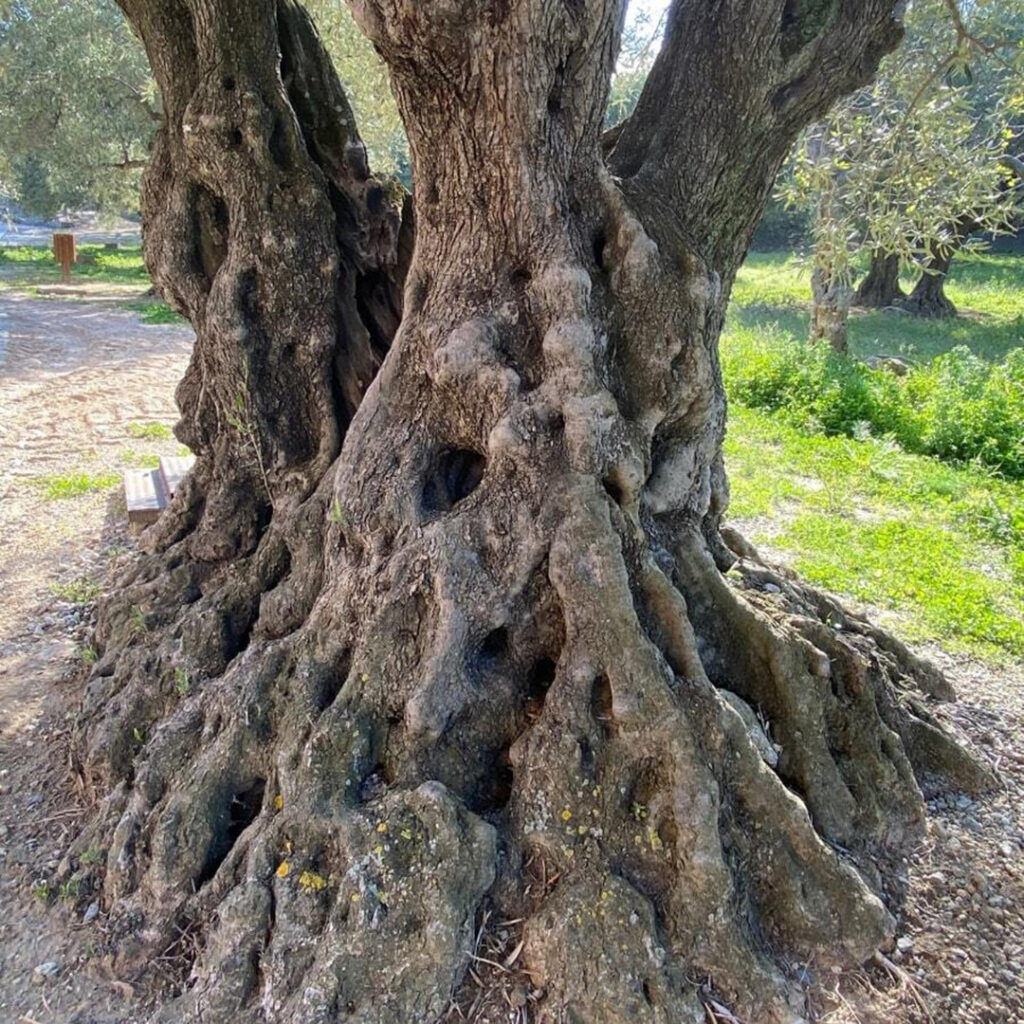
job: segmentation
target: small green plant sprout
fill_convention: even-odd
[[[192,687],[191,681],[187,672],[183,667],[179,666],[175,668],[175,690],[179,697],[183,698],[187,697],[191,693]]]
[[[87,644],[79,648],[79,656],[83,663],[88,666],[94,665],[98,659],[98,653],[95,648],[91,644]]]
[[[238,433],[245,438],[255,457],[268,498],[273,508],[274,502],[264,461],[259,433],[252,415],[246,387],[240,387],[235,399],[235,412],[226,412],[225,417],[230,426]]]
[[[45,879],[38,879],[33,885],[31,891],[33,897],[47,903],[50,899],[53,891],[49,880]]]
[[[74,876],[61,883],[58,888],[58,895],[61,900],[70,901],[77,901],[81,894],[82,884],[80,879]]]
[[[133,422],[128,425],[128,433],[132,438],[151,440],[167,440],[173,438],[173,433],[170,427],[162,423],[156,422]]]
[[[132,732],[133,738],[137,744],[142,745],[145,741],[145,731],[137,727],[133,727]]]
[[[333,524],[339,524],[343,522],[344,518],[344,511],[338,498],[334,497],[328,515],[328,521]]]
[[[51,585],[51,592],[60,599],[70,604],[83,605],[92,601],[100,592],[100,586],[86,576],[81,576],[71,581],[64,583],[55,583]]]
[[[648,816],[648,809],[646,805],[635,801],[632,805],[632,811],[634,818],[638,821],[644,821]]]
[[[131,608],[129,615],[129,622],[132,631],[137,634],[143,634],[148,632],[148,625],[146,616],[141,607],[136,605]]]
[[[81,854],[80,859],[81,864],[86,865],[94,865],[102,863],[105,858],[105,851],[98,848],[89,848]]]

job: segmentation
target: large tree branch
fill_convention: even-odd
[[[881,57],[895,47],[903,35],[895,0],[753,0],[728,4],[697,4],[674,0],[669,15],[664,43],[634,113],[624,125],[609,161],[613,173],[622,178],[628,195],[645,213],[645,224],[663,245],[674,239],[718,267],[731,268],[741,259],[779,166],[801,128],[823,113],[836,98],[870,81]]]

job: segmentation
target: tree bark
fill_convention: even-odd
[[[899,282],[900,264],[899,255],[876,249],[872,251],[869,271],[858,287],[853,302],[859,308],[880,309],[899,305],[907,297]]]
[[[157,67],[170,125],[147,189],[147,244],[157,279],[199,327],[198,353],[181,392],[185,437],[200,450],[200,468],[148,556],[104,603],[83,718],[84,759],[104,798],[95,826],[68,854],[69,871],[93,845],[108,850],[101,883],[124,955],[150,956],[185,931],[204,936],[189,986],[164,1020],[428,1022],[474,996],[466,967],[480,921],[508,921],[509,969],[529,972],[538,1021],[701,1021],[709,993],[752,1021],[792,1021],[800,1016],[785,964],[857,962],[891,938],[909,853],[923,835],[924,807],[915,774],[943,771],[978,789],[988,773],[955,743],[924,697],[951,696],[943,678],[899,644],[821,595],[771,570],[721,522],[728,501],[722,454],[726,410],[716,347],[733,278],[791,138],[841,91],[862,83],[899,36],[891,1],[819,5],[802,14],[787,3],[674,4],[651,79],[604,166],[598,138],[624,10],[620,0],[360,1],[351,6],[390,70],[414,162],[416,239],[397,332],[393,289],[401,275],[396,213],[374,191],[346,105],[305,18],[288,2],[123,0]],[[259,443],[230,422],[240,380]],[[230,208],[218,231],[217,196]]]
[[[929,255],[919,279],[903,304],[904,310],[915,315],[931,318],[955,317],[958,310],[945,293],[944,286],[955,251],[976,227],[976,221],[964,217],[953,226],[952,242],[937,242],[932,244]]]
[[[853,293],[845,281],[835,277],[820,267],[815,267],[812,276],[812,308],[810,341],[827,341],[834,352],[845,356],[849,352],[848,337],[848,322]]]

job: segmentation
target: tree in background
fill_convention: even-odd
[[[939,270],[938,259],[953,246],[979,246],[970,233],[1008,231],[1018,208],[1019,192],[1006,184],[1005,157],[1018,138],[1014,126],[1021,110],[1017,72],[1024,19],[1024,3],[989,0],[973,3],[963,17],[951,0],[914,0],[908,11],[908,40],[898,52],[885,60],[875,83],[837,106],[826,120],[808,131],[791,161],[780,190],[788,202],[813,209],[812,235],[814,251],[812,338],[826,338],[838,351],[846,351],[846,318],[854,298],[866,305],[890,305],[900,300],[899,266],[921,265],[926,275]],[[856,265],[865,254],[870,260],[869,273],[855,297],[852,286]]]
[[[139,177],[161,115],[158,95],[143,51],[117,7],[107,0],[16,0],[0,12],[0,172],[10,193],[26,210],[51,217],[61,208],[93,205],[116,212],[137,208]]]
[[[195,468],[98,614],[97,651],[80,715],[82,767],[102,800],[66,863],[100,884],[122,963],[142,962],[198,932],[192,981],[164,1020],[424,1024],[473,999],[472,937],[487,922],[506,922],[509,967],[530,972],[537,1018],[610,1024],[703,1021],[710,999],[764,1024],[793,1021],[803,1003],[789,972],[857,963],[892,939],[908,858],[924,837],[925,805],[914,773],[944,772],[972,791],[991,785],[991,774],[952,737],[932,700],[952,693],[939,672],[828,597],[770,569],[722,519],[729,499],[722,452],[726,411],[717,348],[732,285],[783,159],[804,127],[869,78],[901,38],[897,0],[672,2],[662,43],[633,110],[610,144],[601,141],[625,8],[624,0],[350,0],[350,9],[386,64],[409,142],[416,232],[397,195],[372,174],[352,109],[306,11],[292,0],[120,0],[145,44],[166,110],[142,188],[147,264],[162,293],[197,329],[192,361],[178,390],[180,439],[197,453]],[[81,862],[87,849],[106,850],[103,867]]]

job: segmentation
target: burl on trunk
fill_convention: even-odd
[[[370,175],[352,115],[311,23],[291,0],[121,0],[149,50],[168,114],[144,192],[147,259],[163,290],[198,329],[196,353],[180,391],[181,435],[199,454],[196,474],[129,574],[103,603],[83,715],[83,759],[102,799],[93,828],[67,856],[72,871],[88,847],[107,850],[99,877],[125,959],[162,952],[184,931],[201,936],[199,956],[164,1020],[429,1022],[465,998],[473,936],[486,908],[511,931],[540,1022],[701,1021],[710,994],[750,1021],[795,1021],[803,1013],[792,965],[857,962],[891,938],[908,861],[925,823],[918,778],[940,771],[975,789],[988,773],[942,726],[932,702],[951,693],[935,670],[832,600],[769,568],[722,520],[728,497],[721,453],[726,411],[716,348],[731,285],[782,158],[799,128],[870,74],[901,36],[892,1],[672,3],[664,44],[638,106],[603,162],[599,135],[623,17],[623,0],[352,0],[354,13],[389,67],[413,154],[415,245],[409,265],[412,212]]]

